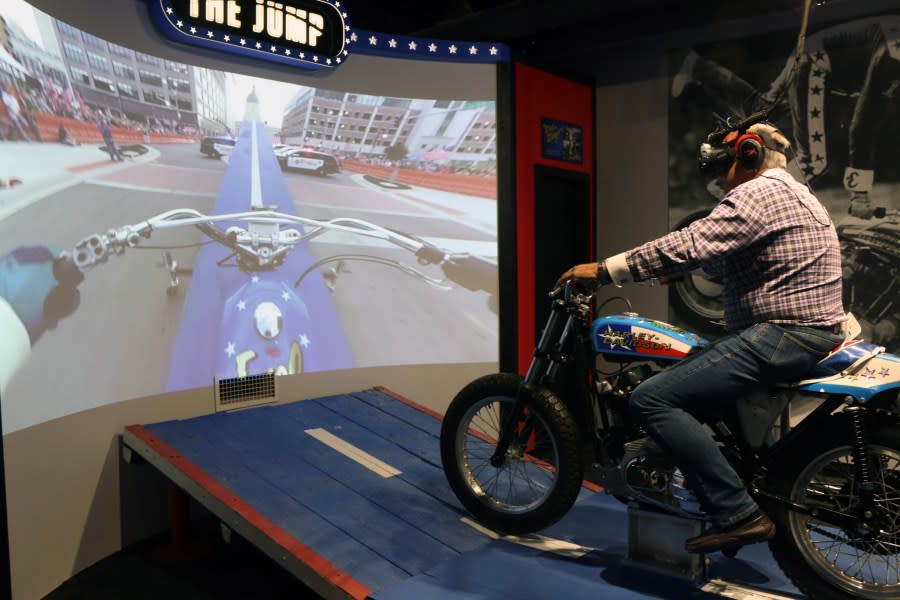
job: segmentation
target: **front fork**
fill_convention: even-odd
[[[518,433],[517,425],[526,408],[533,391],[539,385],[548,380],[552,380],[558,370],[560,364],[568,360],[562,353],[575,324],[575,317],[566,311],[562,299],[554,302],[548,322],[543,330],[528,370],[519,388],[513,405],[503,417],[496,448],[490,459],[491,466],[498,468],[503,465],[510,447]],[[523,431],[528,431],[528,421],[523,422]]]

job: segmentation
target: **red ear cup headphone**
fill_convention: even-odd
[[[744,133],[738,137],[734,144],[735,155],[735,159],[740,166],[748,170],[756,170],[762,165],[765,152],[765,144],[762,138],[758,135],[754,133]]]

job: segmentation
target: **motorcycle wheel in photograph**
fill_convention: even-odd
[[[501,373],[481,377],[463,388],[452,401],[443,419],[440,440],[441,459],[449,484],[458,498],[480,523],[496,531],[513,534],[530,533],[544,528],[560,519],[572,506],[581,488],[583,471],[579,432],[569,410],[550,390],[539,388],[530,393],[523,389],[520,393],[527,394],[526,407],[515,426],[515,435],[497,467],[491,463],[500,435],[501,424],[510,412],[520,391],[521,378],[515,374]]]
[[[793,502],[841,513],[851,517],[848,524],[837,525],[798,511],[778,507],[772,512],[778,528],[776,537],[769,543],[772,552],[783,571],[808,598],[886,600],[900,597],[900,456],[900,431],[886,428],[870,433],[866,451],[874,487],[870,508],[865,508],[856,478],[853,446],[849,436],[838,433],[849,429],[845,421],[832,435],[819,435],[819,443],[810,447],[777,474],[772,488]]]
[[[670,287],[669,299],[672,309],[685,328],[710,337],[719,337],[724,331],[720,324],[724,318],[724,309],[721,297],[723,286],[719,284],[699,276],[688,274],[681,279],[673,282]],[[709,210],[703,210],[692,213],[677,223],[673,230],[681,229],[709,214]]]

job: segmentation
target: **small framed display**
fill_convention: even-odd
[[[541,121],[541,145],[543,157],[568,162],[579,163],[583,162],[582,135],[582,127],[575,125],[543,117]]]

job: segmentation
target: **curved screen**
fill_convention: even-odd
[[[14,0],[0,9],[10,35],[0,50],[3,102],[0,111],[0,250],[3,299],[32,337],[30,353],[5,344],[1,360],[16,367],[3,383],[4,434],[84,409],[137,397],[212,385],[214,380],[271,372],[281,375],[392,365],[497,361],[497,121],[493,69],[472,65],[473,75],[448,84],[445,69],[462,67],[433,63],[392,92],[389,83],[398,71],[415,67],[415,62],[355,55],[330,76],[288,73],[270,78],[221,68],[207,55],[197,59],[159,40],[156,47],[129,47],[120,32],[85,31]],[[76,308],[70,295],[51,293],[35,247],[68,252],[83,275]]]

